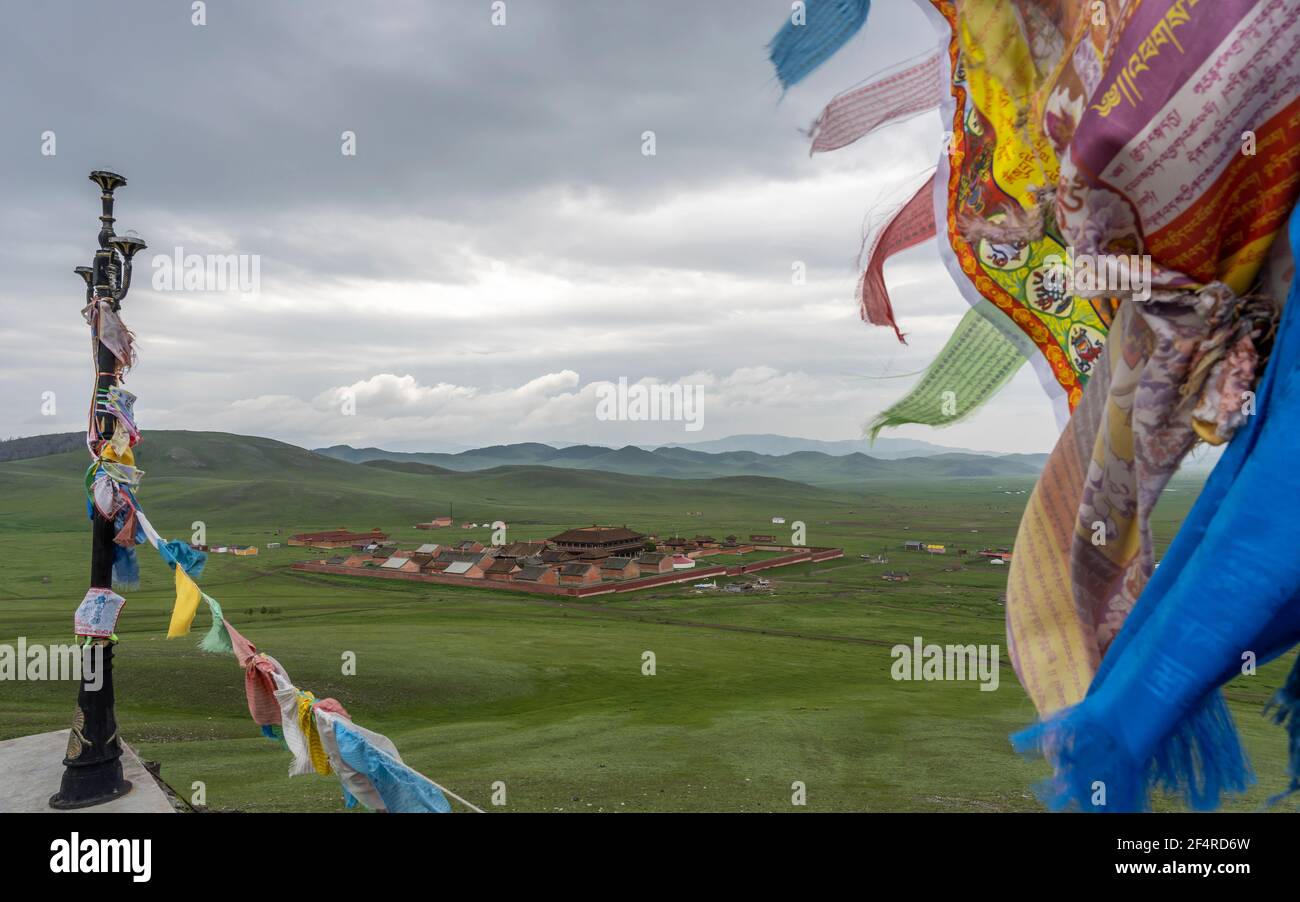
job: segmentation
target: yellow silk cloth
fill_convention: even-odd
[[[317,729],[312,709],[316,701],[314,694],[309,691],[300,691],[297,711],[299,728],[306,740],[312,765],[316,772],[321,775],[328,775],[333,772],[326,752]]]
[[[133,451],[128,445],[123,444],[120,448],[114,443],[105,443],[101,449],[100,454],[101,459],[108,461],[120,463],[127,466],[134,466],[135,463]],[[117,436],[113,437],[116,441]]]
[[[167,636],[173,638],[188,634],[196,614],[201,597],[200,589],[180,565],[174,566],[176,597]]]

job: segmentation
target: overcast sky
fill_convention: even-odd
[[[937,113],[887,128],[849,148],[810,159],[803,131],[833,94],[935,45],[928,22],[909,0],[878,0],[866,29],[829,64],[782,97],[764,50],[790,8],[787,0],[631,3],[572,0],[506,0],[506,25],[493,26],[491,0],[387,0],[383,4],[209,0],[205,26],[193,25],[188,2],[10,4],[0,62],[6,81],[0,257],[5,313],[0,329],[6,387],[0,398],[3,437],[83,429],[91,372],[81,284],[71,268],[91,261],[97,229],[98,193],[85,176],[93,168],[115,169],[131,180],[117,195],[118,232],[134,229],[147,240],[122,317],[138,335],[139,365],[128,377],[142,428],[210,429],[268,436],[311,447],[339,442],[415,451],[530,440],[605,444],[686,442],[761,431],[825,439],[859,438],[864,422],[907,390],[930,361],[967,309],[929,242],[894,259],[886,274],[908,346],[859,320],[852,295],[863,225],[909,195],[934,163],[941,138]],[[1051,407],[1028,366],[972,421],[941,431],[911,427],[891,433],[966,447],[1013,451],[1048,451],[1057,433]],[[597,420],[596,384],[621,378],[704,386],[704,428]],[[170,256],[182,253],[258,255],[260,284],[257,292],[154,289],[154,255]],[[355,133],[355,156],[341,153],[343,132]],[[55,392],[55,415],[42,415],[43,392]],[[796,261],[807,266],[806,284],[791,284]],[[654,131],[655,155],[643,155],[643,132]]]

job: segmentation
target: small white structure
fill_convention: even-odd
[[[786,521],[784,517],[779,516],[775,516],[771,518],[771,523],[775,525],[780,525],[785,524]]]
[[[273,549],[277,549],[281,547],[281,543],[277,542],[266,543],[266,547],[268,550]]]

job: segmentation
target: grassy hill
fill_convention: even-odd
[[[535,519],[540,503],[560,522],[624,517],[630,503],[659,506],[665,497],[677,497],[684,489],[678,480],[541,466],[500,466],[474,471],[454,471],[418,463],[375,461],[367,465],[352,464],[270,439],[205,432],[154,431],[137,450],[138,463],[146,473],[140,496],[156,526],[187,517],[207,522],[293,524],[310,528],[399,522],[408,526],[454,507],[458,517],[476,520],[504,519],[508,522]],[[82,474],[88,461],[84,449],[0,463],[0,521],[32,528],[71,528],[84,521]],[[751,504],[758,498],[778,507],[828,501],[837,496],[827,490],[775,478],[723,476],[689,481],[685,495],[723,505]]]

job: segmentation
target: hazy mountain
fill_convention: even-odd
[[[342,445],[311,451],[269,439],[205,432],[151,431],[144,447],[143,464],[152,481],[174,475],[238,474],[253,484],[260,480],[295,480],[304,472],[335,482],[348,479],[349,465],[382,461],[394,464],[389,472],[451,476],[492,470],[498,474],[529,471],[555,482],[563,470],[594,471],[625,476],[701,480],[759,478],[826,487],[847,487],[869,479],[926,480],[988,476],[1034,476],[1041,470],[1046,455],[987,455],[949,452],[895,459],[883,459],[857,452],[834,455],[822,451],[803,450],[777,455],[745,450],[711,453],[687,447],[671,446],[649,450],[631,445],[616,449],[585,445],[556,448],[539,442],[498,445],[456,453],[398,452]],[[64,433],[0,442],[0,460],[23,461],[64,455],[84,459],[83,434]]]
[[[861,453],[880,459],[892,459],[958,453],[999,456],[1004,452],[974,450],[940,445],[916,439],[881,437],[872,442],[865,439],[826,441],[771,434],[734,435],[720,439],[691,443],[670,443],[666,445],[649,447],[679,447],[711,453],[747,451],[768,455],[780,455],[803,451],[816,451],[835,456]]]
[[[449,454],[433,452],[397,452],[374,448],[357,449],[345,445],[319,449],[317,453],[356,463],[379,461],[423,464],[450,471],[477,471],[509,464],[604,471],[629,475],[698,479],[737,476],[762,476],[819,485],[840,485],[868,479],[930,479],[981,476],[1035,475],[1042,467],[1047,455],[987,455],[939,450],[929,454],[886,459],[856,451],[842,451],[838,454],[806,449],[776,455],[747,450],[709,452],[686,446],[665,446],[651,450],[631,445],[616,449],[585,445],[556,448],[541,443],[520,443]]]

